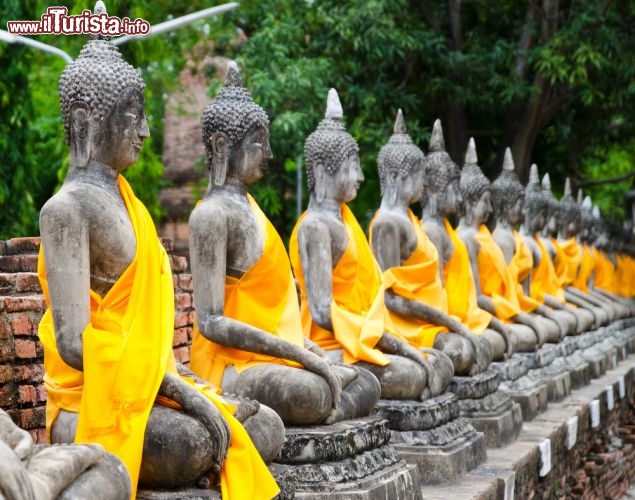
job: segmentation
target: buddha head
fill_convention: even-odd
[[[327,199],[341,203],[345,203],[355,198],[360,185],[364,178],[360,165],[359,154],[359,149],[356,141],[346,130],[343,123],[343,112],[338,95],[335,89],[330,89],[327,100],[327,106],[324,119],[320,122],[316,130],[307,137],[304,148],[307,174],[307,181],[310,194],[320,203]]]
[[[571,184],[570,178],[566,177],[564,194],[560,201],[560,235],[564,238],[570,238],[576,236],[580,228],[581,216],[580,207],[576,202],[572,195]]]
[[[76,59],[66,67],[61,76],[58,87],[66,139],[71,151],[71,169],[87,167],[90,160],[99,162],[118,170],[123,170],[136,162],[144,141],[150,135],[145,114],[144,83],[139,73],[123,59],[117,48],[107,39],[93,39],[85,45]]]
[[[542,230],[547,222],[548,210],[548,199],[543,192],[540,182],[537,165],[533,163],[530,168],[529,179],[525,191],[525,226],[530,234],[534,234]]]
[[[463,201],[459,187],[459,183],[461,176],[461,170],[451,158],[445,149],[441,120],[437,119],[434,124],[429,144],[429,151],[424,166],[424,185],[422,203],[425,212],[431,215],[437,215],[444,218],[452,214],[457,213]]]
[[[580,204],[581,222],[580,237],[584,242],[591,243],[596,239],[596,226],[592,212],[593,206],[590,196],[585,196]],[[583,191],[579,190],[579,195]]]
[[[224,186],[228,178],[242,184],[249,185],[262,178],[267,161],[272,158],[269,136],[269,121],[265,110],[254,102],[242,81],[236,63],[231,61],[228,66],[225,84],[216,97],[205,108],[201,119],[203,140],[206,152],[207,165],[210,170],[210,188]]]
[[[464,204],[464,219],[467,225],[475,227],[485,223],[492,212],[491,197],[491,188],[490,181],[485,177],[477,163],[478,161],[474,140],[470,138],[465,159],[465,164],[461,172],[460,184],[460,189]]]
[[[525,190],[520,182],[515,172],[515,168],[510,148],[506,148],[502,172],[491,185],[492,197],[492,202],[495,215],[498,221],[506,221],[513,226],[522,223],[524,218]]]
[[[423,179],[423,166],[425,155],[412,141],[406,130],[404,119],[401,109],[399,108],[394,126],[394,131],[388,142],[380,150],[378,156],[378,167],[381,191],[383,197],[387,197],[391,203],[395,203],[398,196],[402,196],[408,205],[419,201],[422,195]]]
[[[547,222],[544,228],[547,234],[551,235],[555,235],[558,230],[560,222],[560,204],[554,197],[552,193],[550,177],[547,172],[542,179],[541,187],[547,203]]]

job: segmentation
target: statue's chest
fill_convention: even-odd
[[[254,214],[248,206],[244,207],[237,204],[228,221],[227,232],[227,254],[226,252],[227,265],[230,269],[245,271],[251,267],[262,255],[264,251],[266,234],[264,234]]]

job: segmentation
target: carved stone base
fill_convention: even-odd
[[[549,367],[537,370],[531,370],[529,374],[530,377],[543,382],[547,385],[547,396],[549,402],[560,402],[571,393],[571,378],[568,371],[549,370]]]
[[[576,351],[568,357],[558,358],[553,362],[557,365],[561,365],[563,369],[568,371],[571,383],[571,389],[577,389],[589,384],[591,380],[591,369],[589,364],[583,357],[581,351]]]
[[[466,473],[477,467],[486,460],[486,448],[484,436],[481,432],[477,432],[471,424],[465,419],[459,418],[436,429],[425,431],[393,431],[393,438],[391,442],[399,455],[406,459],[408,463],[417,465],[421,473],[421,484],[435,484],[457,480]]]
[[[454,376],[448,388],[448,392],[455,394],[460,400],[467,399],[480,399],[496,391],[500,383],[501,377],[499,373],[492,369],[487,370],[474,376]]]
[[[516,380],[527,374],[529,368],[524,358],[515,353],[511,358],[501,362],[494,362],[490,364],[489,369],[495,371],[500,374],[502,381],[511,381]]]
[[[346,421],[328,426],[286,428],[286,441],[272,468],[277,479],[292,483],[296,498],[316,498],[372,500],[382,498],[420,498],[419,476],[416,467],[406,464],[397,454],[390,444],[391,434],[386,421],[378,417],[372,416],[359,419]]]
[[[387,420],[389,428],[394,431],[428,430],[436,428],[459,417],[458,398],[452,392],[447,392],[437,397],[422,402],[409,400],[380,400],[373,410],[372,415]]]
[[[219,491],[215,490],[189,488],[191,489],[187,489],[170,491],[166,490],[156,490],[138,489],[136,497],[137,500],[178,500],[182,499],[191,500],[221,500],[221,496]]]
[[[609,367],[609,357],[604,353],[598,349],[597,344],[587,348],[583,351],[582,355],[589,364],[592,378],[599,378],[604,375]]]
[[[547,409],[548,403],[548,390],[547,386],[544,382],[532,379],[526,376],[523,376],[516,380],[510,381],[503,381],[499,387],[499,389],[510,396],[512,400],[520,405],[523,419],[523,421],[531,421],[538,415]]]
[[[510,396],[498,390],[480,399],[464,399],[459,401],[462,416],[466,417],[476,430],[484,433],[487,447],[501,447],[515,440],[522,428],[523,417],[520,405],[512,400]]]

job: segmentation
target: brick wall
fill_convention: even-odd
[[[0,407],[9,413],[16,423],[31,433],[36,443],[45,443],[45,413],[46,391],[43,384],[43,351],[37,335],[38,325],[46,307],[37,276],[37,260],[40,238],[18,238],[0,242]],[[172,255],[173,248],[171,240],[163,239],[163,243],[170,256],[175,289],[175,326],[174,351],[177,361],[188,364],[194,314],[192,298],[191,275],[187,273],[187,259]]]

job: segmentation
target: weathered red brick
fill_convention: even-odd
[[[39,363],[34,363],[36,364],[19,365],[13,367],[13,376],[16,382],[22,383],[23,382],[28,382],[38,384],[42,382],[44,373],[44,369],[43,365]]]
[[[181,347],[174,349],[174,354],[177,362],[183,363],[184,364],[189,363],[190,357],[190,351],[188,347]]]
[[[11,346],[7,345],[0,345],[0,362],[9,362],[7,361],[13,362],[15,358],[14,352]]]
[[[12,367],[9,365],[0,365],[0,384],[5,384],[5,383],[13,381],[14,376],[14,372]]]
[[[0,314],[0,340],[4,340],[9,339],[12,335],[9,319],[6,314]]]
[[[171,262],[172,264],[172,270],[177,273],[186,271],[188,264],[187,258],[182,256],[172,256]]]
[[[14,405],[16,401],[16,390],[14,384],[8,383],[10,384],[0,385],[0,407],[4,408],[8,408]]]
[[[35,388],[31,385],[20,385],[18,389],[19,399],[19,404],[32,404],[36,402],[36,392]]]
[[[46,387],[42,384],[35,386],[36,392],[36,401],[39,402],[46,402],[47,398],[47,394]]]
[[[175,308],[180,311],[189,310],[192,306],[192,298],[191,294],[187,293],[177,293],[175,296]]]
[[[192,275],[188,273],[185,273],[177,275],[178,281],[178,288],[179,288],[184,291],[189,291],[191,292],[193,290],[192,285]]]
[[[189,340],[191,337],[191,327],[184,327],[175,329],[173,345],[176,346],[180,346],[187,345]]]
[[[31,335],[34,329],[33,324],[30,318],[23,314],[22,314],[11,317],[11,328],[14,334],[19,336],[22,335]]]
[[[178,328],[184,327],[192,324],[191,322],[191,318],[190,313],[185,311],[180,311],[182,312],[177,312],[175,315],[175,329]]]
[[[174,241],[172,238],[168,237],[159,237],[160,241],[167,253],[170,253],[174,251]]]
[[[45,406],[39,407],[31,408],[20,410],[20,427],[27,430],[40,428],[44,428],[46,424],[45,411]]]
[[[46,428],[39,428],[37,429],[32,429],[28,431],[32,438],[34,443],[37,444],[47,444]]]
[[[46,305],[43,295],[27,295],[23,296],[18,296],[0,297],[0,311],[13,312],[33,311],[40,312],[44,312]]]
[[[36,346],[34,341],[28,340],[16,339],[15,344],[15,348],[16,358],[21,359],[28,359],[35,358],[37,355]]]
[[[20,256],[14,255],[4,255],[0,257],[0,272],[7,273],[16,273],[21,270],[21,263]]]
[[[38,254],[40,245],[41,239],[40,237],[22,237],[18,238],[14,238],[6,241],[6,254],[10,255],[27,254]]]
[[[15,273],[0,273],[0,294],[8,294],[14,291],[16,286],[17,276]]]
[[[32,292],[40,293],[42,292],[37,273],[31,272],[23,272],[17,274],[16,287],[17,292],[23,293]]]

